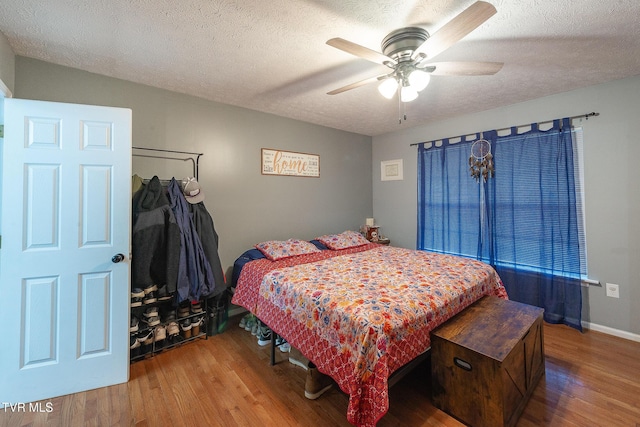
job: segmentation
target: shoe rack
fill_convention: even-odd
[[[131,293],[130,337],[130,361],[133,362],[147,358],[164,351],[198,339],[207,339],[207,325],[208,319],[206,298],[194,304],[187,301],[176,307],[174,303],[175,295],[165,295],[154,286],[143,290],[135,289]]]

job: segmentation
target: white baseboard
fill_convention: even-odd
[[[608,334],[625,339],[632,340],[630,341],[640,342],[640,335],[625,331],[605,326],[587,322],[582,322],[582,326],[587,329]]]

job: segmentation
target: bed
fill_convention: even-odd
[[[430,331],[485,295],[495,295],[507,299],[506,292],[497,274],[491,266],[471,259],[380,245],[352,238],[352,244],[324,247],[327,241],[319,238],[321,245],[315,244],[317,250],[285,252],[285,256],[258,258],[244,262],[239,273],[232,302],[247,309],[311,360],[321,372],[331,376],[342,390],[349,395],[347,421],[361,427],[374,425],[388,410],[388,383],[390,375],[430,349]]]

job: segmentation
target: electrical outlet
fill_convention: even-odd
[[[606,296],[614,298],[619,298],[619,285],[616,284],[606,283]]]

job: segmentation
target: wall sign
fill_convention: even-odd
[[[319,155],[278,150],[262,148],[261,174],[266,175],[282,175],[289,176],[316,177],[320,177],[320,160]]]

